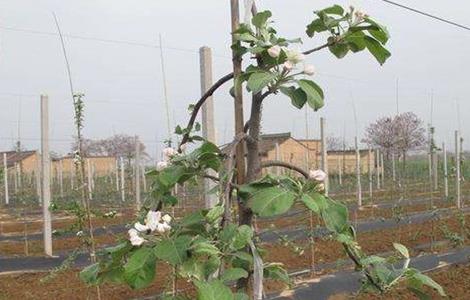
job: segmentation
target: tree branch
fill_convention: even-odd
[[[199,111],[206,100],[211,96],[212,96],[215,91],[225,83],[234,78],[234,73],[230,73],[222,77],[207,90],[201,97],[195,105],[190,118],[186,127],[187,132],[183,136],[178,148],[178,151],[181,152],[181,145],[185,144],[189,139],[190,133],[192,129]]]
[[[354,254],[346,243],[342,243],[343,246],[346,252],[349,257],[355,264],[358,268],[364,270],[367,280],[376,288],[381,292],[385,291],[384,290],[382,286],[378,283],[376,281],[370,274],[368,269],[361,263],[359,258]]]
[[[279,167],[287,168],[288,169],[293,170],[299,173],[304,177],[307,179],[309,178],[309,173],[301,168],[289,163],[278,161],[271,160],[269,161],[265,161],[261,163],[261,168],[274,167],[274,166]]]
[[[322,45],[312,49],[302,52],[304,55],[308,55],[312,53],[316,52],[332,45],[338,42],[336,41],[332,42],[328,42]]]

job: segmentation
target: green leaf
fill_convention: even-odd
[[[248,272],[245,270],[241,268],[229,268],[231,269],[226,269],[221,277],[221,280],[225,282],[228,281],[235,281],[241,278],[247,278],[248,276]]]
[[[340,59],[346,56],[349,51],[349,45],[346,43],[334,43],[328,47],[331,53],[335,55],[336,57]]]
[[[411,257],[409,256],[409,252],[408,250],[404,245],[397,243],[393,243],[394,248],[399,252],[400,252],[400,253],[403,257],[407,258]]]
[[[367,31],[369,32],[369,33],[383,44],[384,44],[384,46],[390,37],[390,35],[386,27],[378,23],[370,18],[365,18],[365,21],[371,25],[372,25],[373,29]]]
[[[280,91],[287,96],[290,97],[292,103],[296,108],[300,109],[304,106],[307,101],[307,95],[300,88],[296,88],[292,86],[288,87],[280,86]]]
[[[424,285],[426,285],[434,289],[443,297],[447,296],[446,295],[442,287],[430,277],[419,272],[416,272],[412,277],[412,279]]]
[[[252,19],[252,23],[255,27],[259,29],[265,26],[265,25],[267,21],[272,15],[272,13],[268,10],[260,12],[258,12]]]
[[[204,241],[202,242],[197,242],[193,247],[193,253],[196,254],[200,254],[212,256],[210,255],[216,255],[220,253],[219,249],[214,245],[208,242],[209,241]]]
[[[327,200],[328,205],[325,210],[322,211],[322,216],[324,221],[327,228],[332,231],[338,233],[343,233],[349,228],[348,223],[348,212],[346,206],[340,203],[334,201],[328,198],[324,198]]]
[[[218,220],[223,214],[224,212],[224,207],[219,205],[218,205],[209,210],[209,211],[206,215],[206,220],[211,224]]]
[[[239,292],[237,293],[235,293],[234,296],[234,300],[249,300],[249,298],[246,294]]]
[[[124,278],[127,283],[134,289],[138,289],[143,288],[151,284],[155,278],[156,264],[156,258],[152,248],[145,247],[141,247],[131,254],[124,266]]]
[[[79,277],[81,280],[87,284],[97,284],[98,282],[98,274],[100,270],[99,267],[99,263],[95,263],[85,268],[80,272]]]
[[[259,92],[271,82],[275,79],[276,75],[276,74],[270,72],[264,71],[257,71],[259,72],[252,73],[249,78],[247,84],[248,88],[254,93],[258,93]]]
[[[289,190],[278,186],[269,187],[261,188],[252,194],[250,198],[250,206],[253,212],[262,217],[268,217],[282,214],[286,212],[290,209],[293,204],[296,197],[296,194]]]
[[[313,20],[307,27],[306,32],[308,36],[312,38],[316,32],[317,33],[322,32],[327,30],[328,29],[324,23],[320,18]]]
[[[182,235],[184,236],[179,236],[175,238],[166,239],[159,242],[154,249],[156,256],[160,259],[169,263],[173,265],[182,264],[187,257],[187,250],[191,241],[191,236]]]
[[[232,242],[232,247],[237,250],[238,250],[246,246],[249,241],[253,238],[253,232],[252,228],[247,225],[240,225],[242,226],[238,227],[237,232]]]
[[[311,80],[302,79],[297,81],[299,85],[300,88],[304,91],[307,96],[307,101],[310,107],[311,107],[316,111],[321,108],[324,104],[324,96],[323,92],[319,86]]]
[[[369,51],[376,59],[382,66],[391,55],[391,53],[381,45],[378,41],[371,37],[367,36],[366,35],[364,39],[366,47]]]
[[[320,209],[318,205],[312,196],[308,194],[303,194],[301,198],[301,200],[305,205],[305,206],[311,210],[316,213],[320,213]]]
[[[370,256],[369,256],[360,260],[361,264],[365,265],[378,264],[384,263],[387,260],[383,258],[378,256],[372,255]]]
[[[198,281],[194,282],[197,289],[197,300],[233,300],[233,295],[230,289],[226,286],[219,280],[214,280],[209,282]]]
[[[347,35],[344,39],[347,43],[348,41],[349,48],[353,53],[359,52],[365,49],[366,48],[365,39],[364,41],[365,35],[362,31],[356,31]]]
[[[341,15],[341,17],[344,13],[344,9],[341,6],[337,5],[333,5],[333,6],[326,8],[322,10],[321,11],[327,14]]]
[[[290,279],[287,272],[283,267],[282,264],[276,263],[272,263],[265,265],[263,268],[264,276],[271,279],[275,280],[279,280],[286,283],[290,283]]]
[[[237,34],[235,35],[236,39],[241,41],[248,42],[256,42],[257,40],[256,36],[255,38],[251,33],[240,33],[242,34]]]

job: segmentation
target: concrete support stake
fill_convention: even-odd
[[[4,170],[3,174],[4,178],[4,186],[5,200],[5,204],[8,205],[9,203],[9,195],[8,178],[7,153],[3,153],[3,164]]]
[[[360,154],[358,146],[358,139],[356,135],[355,139],[355,143],[356,161],[356,169],[357,189],[357,195],[358,207],[361,207],[362,205],[362,194],[361,175],[360,156]]]
[[[200,72],[201,92],[202,96],[213,84],[212,77],[212,53],[209,47],[204,46],[199,49],[200,61]],[[202,107],[202,133],[204,138],[213,143],[216,143],[216,139],[214,121],[214,105],[213,98],[211,95],[205,102]],[[214,194],[208,194],[208,191],[212,190],[216,185],[212,180],[206,178],[204,181],[204,191],[205,208],[213,208],[218,202],[218,197]],[[209,171],[209,175],[216,176],[215,171]]]
[[[372,168],[374,161],[372,157],[372,151],[370,147],[368,150],[368,172],[369,190],[369,194],[370,202],[372,202],[373,192],[373,173]]]
[[[444,178],[444,193],[445,199],[448,199],[449,195],[448,180],[448,175],[447,156],[447,152],[445,143],[442,143],[443,158]]]
[[[460,157],[460,149],[459,144],[460,140],[459,133],[456,129],[455,134],[455,153],[456,173],[456,204],[459,209],[462,207],[461,198],[460,181],[461,177],[460,162],[461,158]]]
[[[138,138],[136,135],[135,140],[135,164],[134,168],[135,172],[134,171],[135,190],[136,210],[139,211],[141,207],[141,192],[140,187],[141,189],[140,178],[140,154],[141,156],[140,149],[140,143]]]
[[[326,121],[324,117],[320,118],[320,124],[321,144],[321,168],[327,175],[327,177],[325,181],[325,195],[328,195],[329,190],[329,186],[328,165],[327,149],[326,140]]]
[[[50,178],[51,170],[49,146],[49,131],[48,98],[46,95],[41,95],[41,165],[42,193],[43,225],[43,230],[44,250],[46,255],[52,256],[52,240],[51,213],[49,209],[51,200],[51,195]]]
[[[121,185],[120,192],[121,190],[121,198],[122,202],[125,202],[125,172],[124,161],[123,157],[120,157],[120,165]]]

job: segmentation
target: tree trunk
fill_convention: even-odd
[[[249,137],[246,142],[247,146],[247,165],[246,182],[249,183],[254,181],[259,178],[261,169],[260,167],[261,161],[259,154],[259,140],[261,119],[262,103],[262,98],[260,93],[258,93],[253,95],[252,99],[252,103],[250,119],[250,128],[248,133]],[[245,205],[245,203],[241,202],[239,216],[239,225],[251,225],[253,215],[251,209]]]

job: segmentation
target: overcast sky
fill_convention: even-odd
[[[17,123],[19,118],[21,137],[27,148],[37,148],[39,144],[39,94],[46,93],[50,96],[52,150],[63,153],[68,150],[73,133],[72,108],[64,60],[58,36],[50,33],[57,32],[51,11],[57,14],[63,34],[101,39],[119,40],[152,45],[158,45],[158,35],[162,34],[172,125],[186,123],[188,115],[186,108],[200,93],[198,48],[203,45],[211,47],[214,53],[214,79],[224,75],[231,70],[229,1],[215,0],[182,1],[140,0],[0,0],[0,150],[10,148],[17,136]],[[454,130],[460,127],[469,149],[470,133],[469,71],[470,67],[470,32],[389,5],[379,0],[353,1],[258,0],[259,10],[271,9],[279,31],[283,36],[304,38],[304,48],[308,49],[324,41],[305,38],[305,25],[314,18],[312,11],[336,3],[344,5],[353,4],[388,26],[392,37],[388,46],[393,55],[382,68],[366,51],[337,61],[328,51],[307,57],[308,62],[315,65],[318,73],[314,78],[326,91],[326,107],[318,112],[309,111],[310,136],[318,136],[319,117],[327,118],[328,135],[343,136],[343,131],[350,142],[355,134],[353,101],[356,107],[358,130],[360,137],[368,124],[379,117],[396,114],[396,83],[398,79],[399,112],[414,111],[427,123],[431,122],[431,96],[434,104],[432,119],[439,142],[452,143]],[[151,155],[167,136],[163,95],[163,82],[158,48],[66,37],[65,41],[71,65],[73,81],[76,90],[85,93],[85,137],[102,138],[117,132],[141,136]],[[279,96],[266,100],[262,132],[269,133],[292,131],[295,137],[303,138],[305,134],[305,112],[293,108],[285,97]],[[396,0],[406,4],[469,26],[470,1],[409,0]],[[215,94],[217,134],[220,142],[228,141],[233,133],[233,105],[226,87]]]

